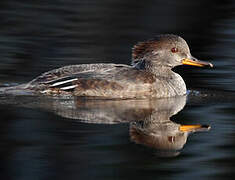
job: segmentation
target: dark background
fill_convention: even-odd
[[[2,0],[0,6],[0,85],[28,82],[43,72],[66,65],[74,64],[108,62],[129,64],[131,57],[131,49],[135,43],[151,38],[157,34],[170,33],[180,35],[189,43],[192,54],[199,59],[210,61],[215,65],[215,69],[205,69],[189,67],[178,67],[174,70],[183,76],[189,89],[217,89],[222,92],[226,90],[235,91],[235,73],[235,3],[231,1],[200,0],[196,1],[181,0],[177,1],[163,0],[134,1],[106,0],[95,1],[91,0],[82,1],[74,0],[35,1],[27,0]],[[210,132],[192,135],[180,156],[173,158],[157,158],[142,147],[137,146],[129,141],[128,132],[128,124],[116,125],[106,125],[74,123],[56,115],[39,109],[21,108],[11,105],[0,104],[1,119],[0,126],[0,173],[1,179],[72,179],[157,179],[208,178],[215,179],[233,177],[235,144],[234,123],[234,102],[224,103],[213,101],[213,103],[196,104],[190,104],[174,118],[176,122],[209,124],[213,127]]]

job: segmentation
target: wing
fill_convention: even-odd
[[[114,78],[115,74],[116,74],[121,70],[123,70],[131,68],[131,66],[120,64],[84,64],[80,65],[73,65],[67,66],[60,68],[44,73],[36,78],[30,82],[29,82],[27,86],[31,88],[39,88],[39,89],[47,87],[54,88],[59,88],[62,90],[68,90],[73,89],[78,85],[74,85],[79,81],[84,84],[84,81],[91,80],[98,82],[104,81],[108,79],[110,80]]]
[[[155,80],[154,76],[150,73],[140,70],[136,69],[131,66],[119,64],[85,64],[79,65],[68,66],[57,69],[47,72],[30,82],[28,87],[32,89],[37,89],[44,93],[52,93],[54,94],[59,93],[59,94],[72,91],[73,95],[80,96],[107,97],[118,97],[116,98],[131,97],[142,96],[149,93],[149,89],[151,85]]]
[[[127,65],[121,64],[84,64],[80,65],[75,65],[65,66],[61,68],[55,69],[48,72],[44,73],[36,78],[29,83],[32,84],[48,84],[61,81],[68,79],[69,79],[76,77],[80,78],[78,77],[84,78],[84,77],[88,78],[93,76],[104,75],[108,73],[108,72],[120,70],[118,69],[123,68],[128,68],[132,67]]]

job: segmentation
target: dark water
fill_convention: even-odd
[[[73,64],[105,62],[129,64],[131,56],[131,48],[136,42],[148,39],[157,34],[166,33],[172,33],[180,35],[189,43],[193,55],[198,58],[209,61],[215,65],[215,69],[206,69],[187,67],[181,67],[174,69],[183,76],[189,89],[200,89],[199,93],[192,93],[184,107],[185,99],[180,101],[174,100],[163,102],[152,102],[152,104],[141,102],[89,103],[72,99],[57,100],[40,97],[0,97],[0,178],[29,180],[36,179],[178,179],[186,178],[215,179],[229,179],[234,177],[235,155],[235,112],[234,95],[235,87],[235,3],[231,1],[200,0],[196,1],[125,1],[109,0],[91,1],[60,0],[50,1],[11,0],[0,2],[0,85],[16,83],[25,83],[45,71],[66,65]],[[192,134],[168,135],[165,129],[161,135],[162,140],[156,139],[155,133],[160,133],[159,127],[178,126],[192,124],[205,124],[211,127],[210,131],[198,132]],[[172,148],[164,149],[164,137]],[[203,95],[201,91],[210,92]],[[148,143],[146,139],[154,140]],[[170,117],[177,112],[176,116]]]

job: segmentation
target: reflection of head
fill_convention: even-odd
[[[136,121],[130,123],[130,139],[136,143],[144,145],[155,149],[161,151],[161,155],[162,154],[169,156],[174,156],[179,154],[178,150],[182,149],[187,139],[188,133],[186,132],[180,131],[180,124],[173,123],[170,119],[170,117],[179,112],[184,106],[186,101],[185,97],[178,97],[176,98],[169,98],[161,99],[157,100],[157,103],[153,111],[147,116],[143,119],[140,118],[135,120]]]
[[[137,121],[130,123],[130,131],[129,129],[130,137],[131,141],[132,141],[138,144],[141,144],[154,149],[157,150],[157,155],[166,157],[175,156],[180,154],[179,150],[181,150],[186,142],[188,136],[190,132],[201,131],[206,131],[210,129],[210,126],[206,125],[183,125],[177,124],[169,120],[161,120],[154,118],[154,120],[148,121]]]
[[[131,125],[130,128],[130,136],[131,140],[138,144],[142,144],[146,146],[160,150],[170,150],[174,151],[182,149],[187,139],[188,133],[180,132],[181,131],[176,131],[176,129],[170,129],[172,130],[171,132],[169,128],[167,133],[167,128],[160,127],[156,127],[156,132],[152,131],[148,131],[148,129],[141,129],[134,125]],[[176,128],[179,128],[178,124],[177,126],[176,124]]]

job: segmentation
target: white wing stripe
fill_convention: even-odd
[[[53,87],[57,86],[70,82],[78,80],[77,78],[73,78],[75,79],[71,79],[59,82],[53,84],[49,87]]]
[[[73,86],[69,86],[61,88],[59,89],[64,90],[72,89],[78,86],[79,85],[71,85]]]

